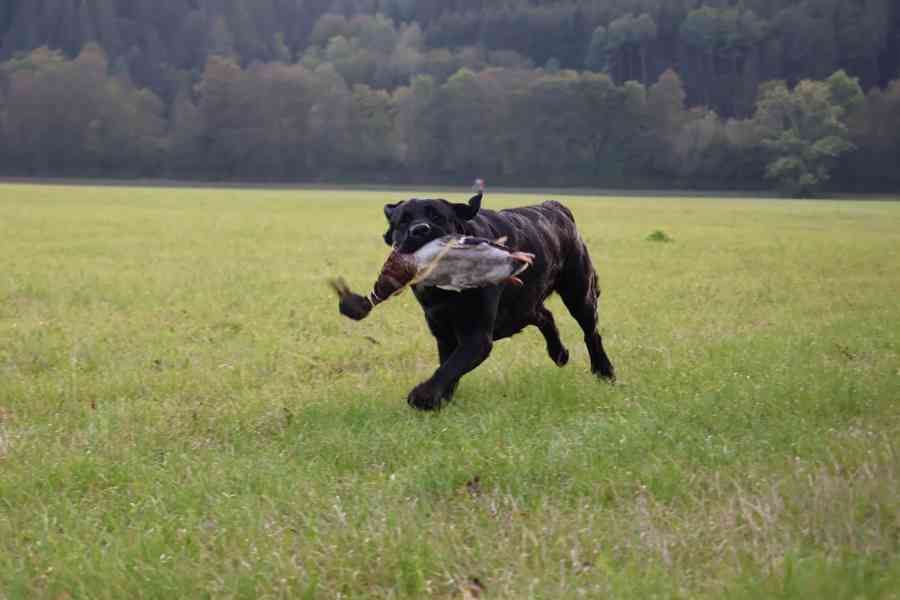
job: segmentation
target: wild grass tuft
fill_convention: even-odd
[[[657,229],[647,236],[646,241],[669,243],[674,241],[674,239],[668,235],[665,231]]]

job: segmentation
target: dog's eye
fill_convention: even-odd
[[[427,215],[430,220],[435,223],[443,223],[445,220],[443,216],[435,209],[429,208],[427,211]]]
[[[402,214],[399,220],[399,224],[404,225],[408,224],[411,220],[411,216],[407,213],[403,213],[405,214]]]

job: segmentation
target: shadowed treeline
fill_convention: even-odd
[[[900,186],[900,85],[890,83],[898,74],[898,9],[888,0],[864,2],[761,0],[740,3],[647,0],[626,2],[506,2],[502,8],[480,1],[315,1],[169,0],[151,3],[109,0],[12,2],[0,11],[0,175],[143,176],[263,180],[458,181],[476,172],[508,184],[746,188],[775,187],[798,196],[826,189],[889,190]]]

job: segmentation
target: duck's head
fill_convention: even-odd
[[[414,252],[432,240],[449,235],[465,233],[464,223],[475,217],[480,209],[482,194],[480,190],[467,204],[451,203],[442,199],[412,199],[397,203],[385,205],[384,212],[389,225],[383,239],[390,246],[396,247],[402,253]]]

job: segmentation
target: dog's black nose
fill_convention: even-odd
[[[431,231],[431,226],[426,223],[419,223],[412,226],[409,230],[409,234],[413,237],[421,238],[427,235]]]

